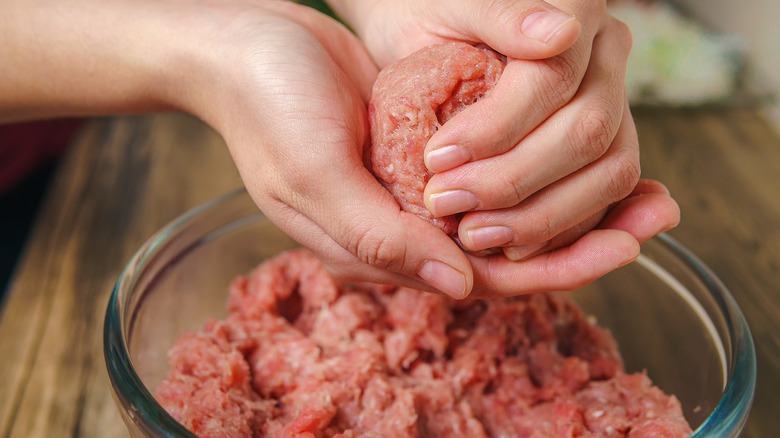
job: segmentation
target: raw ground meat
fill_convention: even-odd
[[[420,50],[381,71],[375,83],[369,105],[371,132],[370,165],[374,174],[393,195],[403,210],[413,213],[431,222],[451,236],[456,237],[459,220],[457,215],[435,218],[425,206],[423,200],[424,187],[432,175],[425,166],[422,153],[428,141],[438,128],[467,106],[472,104],[484,96],[495,86],[505,66],[505,61],[501,56],[486,48],[478,48],[465,43],[453,42],[431,46]]]
[[[542,294],[499,300],[456,300],[407,288],[371,284],[337,285],[314,255],[307,250],[295,250],[277,256],[232,282],[228,299],[229,317],[207,323],[201,332],[184,335],[169,352],[170,371],[155,393],[159,402],[177,420],[200,437],[586,437],[590,436],[683,437],[691,433],[677,399],[656,389],[644,373],[626,374],[614,340],[609,332],[592,324],[576,306],[561,295]]]

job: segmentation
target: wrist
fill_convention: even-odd
[[[255,108],[246,108],[248,97],[261,78],[257,77],[258,64],[266,57],[257,55],[266,48],[263,43],[265,37],[273,39],[279,36],[281,31],[273,22],[282,14],[276,9],[285,7],[286,1],[274,0],[256,5],[249,5],[232,2],[198,2],[179,15],[171,30],[169,57],[164,63],[168,64],[160,91],[161,100],[176,109],[190,113],[201,119],[225,137],[238,131],[237,126],[246,127],[247,122],[254,117]],[[263,39],[258,39],[257,35],[264,35]]]

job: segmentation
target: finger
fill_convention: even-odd
[[[444,216],[465,211],[458,203],[445,202],[448,193],[467,193],[471,199],[477,199],[477,210],[486,210],[512,207],[542,188],[596,160],[609,148],[624,117],[626,106],[623,83],[625,71],[625,63],[618,62],[615,66],[615,51],[619,48],[628,50],[613,38],[598,37],[594,45],[593,58],[579,90],[571,103],[556,113],[522,141],[521,145],[501,155],[472,162],[442,173],[435,174],[426,185],[424,198],[427,208],[436,216]],[[449,122],[453,122],[472,106]],[[492,123],[484,120],[483,124]]]
[[[569,245],[594,228],[607,229],[619,229],[630,233],[641,243],[661,232],[669,230],[679,224],[680,216],[679,206],[671,197],[667,188],[659,181],[644,179],[639,181],[630,195],[607,210],[602,211],[569,229],[557,235],[550,241],[518,246],[510,246],[502,248],[505,256],[513,261],[519,261],[532,257],[537,254]]]
[[[345,281],[367,281],[382,284],[391,284],[442,293],[456,299],[467,297],[473,285],[473,279],[468,278],[470,267],[468,263],[458,271],[458,262],[447,262],[446,252],[451,251],[460,258],[463,254],[452,241],[437,229],[421,219],[408,213],[394,210],[398,216],[394,218],[384,215],[388,223],[377,223],[374,216],[349,218],[357,223],[372,222],[376,235],[359,228],[340,234],[331,235],[332,231],[326,229],[306,215],[282,202],[278,202],[274,222],[285,224],[286,232],[295,240],[303,242],[320,257],[335,277]],[[433,256],[423,256],[423,263],[414,263],[415,249],[406,250],[409,242],[419,242],[415,239],[427,239],[426,245],[438,252]],[[396,228],[407,231],[415,236],[399,236],[393,239],[387,239],[379,233],[396,233]],[[403,272],[405,263],[411,265],[410,272]],[[333,217],[330,222],[339,222],[341,218]],[[434,232],[437,236],[426,236],[430,231]],[[366,211],[366,208],[357,208],[357,212]],[[347,241],[358,242],[352,246]]]
[[[595,228],[603,218],[606,211],[606,209],[564,231],[547,241],[514,246],[506,246],[501,249],[505,256],[510,260],[515,262],[527,259],[541,253],[557,249],[571,244],[591,230]]]
[[[632,195],[611,208],[597,228],[622,230],[630,233],[641,243],[662,232],[670,230],[679,224],[681,215],[679,206],[670,195],[668,189],[659,182],[651,180],[641,180]]]
[[[611,23],[611,19],[599,20],[590,20],[577,41],[570,49],[560,55],[537,61],[529,61],[521,57],[514,58],[510,55],[505,71],[495,89],[480,101],[463,111],[445,125],[430,139],[425,151],[425,162],[431,172],[443,172],[467,162],[498,155],[512,148],[527,134],[570,100],[576,91],[588,67],[594,37],[605,23]],[[610,46],[604,49],[609,55],[599,60],[606,63],[606,68],[621,70],[625,68],[630,38],[627,32],[610,35]]]
[[[347,157],[332,151],[344,150],[325,143],[321,152],[304,164],[309,176],[320,175],[306,180],[292,191],[284,192],[279,200],[302,214],[319,228],[337,244],[352,256],[351,260],[341,259],[342,272],[352,271],[356,261],[366,266],[359,273],[367,278],[391,280],[395,283],[401,283],[397,277],[387,275],[387,271],[399,274],[417,282],[422,283],[454,298],[462,298],[468,295],[473,285],[473,275],[468,260],[458,246],[441,230],[412,214],[403,212],[392,197],[363,166],[357,150]],[[322,141],[318,132],[308,132],[313,144]],[[330,175],[341,175],[335,184]]]
[[[509,296],[543,291],[562,290],[574,290],[634,260],[639,255],[639,244],[659,233],[674,227],[679,223],[680,213],[679,207],[671,197],[667,188],[658,181],[644,179],[639,181],[631,195],[609,210],[596,228],[586,233],[570,245],[537,255],[521,262],[513,262],[500,256],[493,256],[489,258],[472,258],[475,274],[475,282],[480,286],[473,291],[474,296]]]
[[[544,1],[535,0],[474,2],[470,0],[461,0],[448,3],[450,12],[445,16],[453,21],[450,27],[461,30],[462,38],[483,42],[507,56],[524,59],[539,59],[548,58],[559,54],[570,48],[581,32],[581,24],[572,13],[566,12]]]
[[[672,228],[680,222],[680,211],[678,205],[671,197],[667,188],[658,181],[644,179],[639,181],[631,195],[618,203],[608,211],[596,228],[586,233],[570,245],[537,255],[521,262],[512,262],[500,256],[472,259],[475,273],[475,282],[481,286],[473,291],[474,296],[504,296],[555,290],[574,290],[634,260],[639,254],[639,244],[659,233]]]
[[[644,194],[661,194],[665,195],[670,196],[670,191],[664,184],[659,181],[646,178],[644,178],[639,180],[637,184],[631,194],[631,196],[639,195]]]
[[[631,234],[620,230],[592,230],[571,245],[552,251],[544,253],[520,262],[513,262],[500,255],[482,258],[475,257],[471,258],[475,274],[475,284],[479,285],[473,292],[473,296],[492,297],[513,296],[538,292],[574,290],[636,259],[639,254],[639,244]]]
[[[511,230],[512,239],[500,246],[543,244],[562,232],[575,226],[629,195],[639,180],[639,153],[633,120],[626,104],[622,124],[610,148],[599,160],[541,190],[514,207],[500,210],[478,211],[466,214],[459,224],[459,236],[464,247],[473,251],[482,250],[489,241],[483,239],[481,228],[505,227]]]
[[[585,62],[574,52],[544,61],[528,61],[509,59],[498,83],[486,96],[463,110],[438,129],[425,146],[424,157],[425,166],[432,172],[438,173],[447,171],[466,163],[500,155],[516,146],[519,141],[572,98],[576,92],[585,70]]]

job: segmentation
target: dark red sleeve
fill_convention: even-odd
[[[18,182],[38,167],[59,157],[65,150],[73,137],[83,123],[82,119],[62,119],[58,120],[37,121],[6,125],[0,125],[0,194],[7,192]]]

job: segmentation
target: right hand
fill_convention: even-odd
[[[454,0],[445,4],[435,0],[330,0],[356,31],[381,67],[428,45],[455,40],[487,45],[508,57],[508,64],[494,91],[445,123],[427,143],[425,161],[433,175],[425,188],[425,204],[435,217],[465,212],[459,228],[459,239],[471,252],[500,246],[508,257],[470,257],[475,273],[475,285],[482,294],[503,295],[560,289],[573,289],[635,259],[642,241],[677,224],[680,210],[663,185],[652,183],[651,196],[639,195],[648,183],[640,182],[639,143],[626,98],[624,80],[631,38],[626,26],[610,16],[603,1],[560,0]],[[527,30],[540,23],[551,24],[542,35]]]

